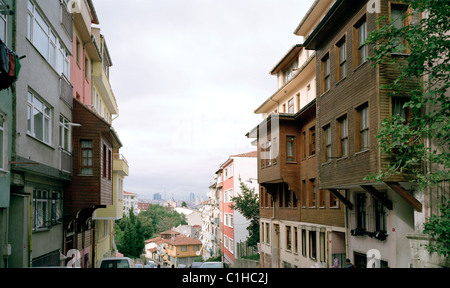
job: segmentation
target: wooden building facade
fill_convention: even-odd
[[[391,91],[380,89],[381,84],[389,83],[398,72],[395,65],[386,64],[373,67],[366,57],[373,55],[373,47],[363,44],[370,32],[379,28],[376,19],[384,14],[395,21],[409,8],[394,1],[380,1],[381,13],[372,13],[367,9],[369,1],[336,1],[313,32],[305,41],[306,49],[316,50],[317,104],[317,148],[319,189],[327,190],[342,200],[348,210],[348,227],[350,231],[348,256],[358,267],[366,267],[368,250],[375,249],[380,252],[380,265],[388,267],[409,267],[411,261],[406,234],[414,230],[414,210],[421,212],[422,204],[413,196],[417,191],[408,181],[413,176],[405,173],[391,177],[388,181],[379,183],[364,179],[367,175],[385,169],[391,158],[381,153],[376,136],[382,121],[394,113],[409,113],[401,109],[408,95],[391,96]],[[388,56],[402,60],[407,54],[406,50]],[[400,26],[414,19],[401,20]],[[416,81],[411,80],[410,85],[418,85]]]
[[[90,267],[94,258],[94,239],[92,213],[99,208],[104,208],[108,205],[113,205],[113,148],[120,148],[120,141],[110,124],[78,100],[74,98],[73,121],[76,125],[73,129],[72,143],[73,147],[73,172],[72,181],[68,182],[64,190],[64,213],[65,253],[76,248],[82,255],[82,267]]]

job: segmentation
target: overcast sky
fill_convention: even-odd
[[[125,1],[107,0],[94,0],[94,4],[113,64],[110,70],[110,81],[119,106],[120,114],[113,124],[124,145],[121,151],[130,165],[130,174],[125,180],[124,191],[139,193],[141,198],[150,198],[157,192],[180,199],[186,199],[192,191],[197,195],[205,195],[217,169],[231,155],[257,150],[244,135],[262,121],[261,115],[255,115],[253,111],[277,90],[276,76],[269,75],[271,70],[293,45],[304,42],[301,37],[295,36],[293,32],[314,0],[129,0]]]

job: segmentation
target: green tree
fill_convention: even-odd
[[[409,96],[410,100],[402,107],[410,110],[413,116],[409,121],[399,116],[393,116],[383,121],[377,136],[381,151],[391,156],[392,162],[387,169],[376,174],[369,175],[366,179],[382,181],[395,174],[400,174],[407,171],[416,175],[415,183],[419,184],[421,189],[435,189],[450,179],[449,167],[450,163],[450,120],[450,102],[447,94],[450,87],[450,57],[449,53],[450,41],[449,35],[450,27],[450,13],[448,7],[448,0],[407,0],[402,2],[410,7],[401,20],[410,19],[417,19],[417,21],[398,29],[392,24],[394,20],[383,16],[378,19],[380,29],[370,33],[366,42],[374,46],[374,55],[369,58],[374,66],[384,64],[396,65],[399,72],[398,77],[388,85],[379,88],[391,90],[393,96]],[[448,243],[450,226],[449,222],[450,212],[448,201],[445,201],[440,215],[434,215],[428,218],[423,232],[432,236],[435,241],[430,242],[429,251],[434,251],[441,255],[450,256]],[[415,79],[419,85],[413,87],[405,84],[411,79]],[[408,54],[399,57],[398,52],[404,52],[406,47]],[[427,12],[428,17],[419,17],[422,12]],[[394,53],[398,57],[391,57]]]
[[[370,175],[368,179],[383,180],[394,174],[399,174],[409,170],[417,176],[415,181],[423,188],[440,184],[444,181],[450,179],[450,152],[449,148],[450,136],[450,102],[446,93],[450,87],[450,57],[449,52],[450,42],[449,37],[450,17],[448,9],[441,9],[448,6],[448,1],[438,0],[408,0],[403,2],[411,7],[410,12],[404,13],[403,20],[407,17],[414,19],[419,19],[419,13],[427,11],[430,16],[422,18],[416,23],[399,28],[392,26],[393,19],[386,19],[385,15],[378,19],[381,28],[370,33],[366,43],[374,45],[374,55],[368,58],[373,62],[374,67],[389,61],[391,65],[395,65],[399,72],[398,77],[391,83],[380,88],[392,91],[392,96],[410,95],[410,101],[403,106],[411,110],[413,117],[408,121],[403,117],[395,115],[383,121],[377,136],[382,152],[390,154],[393,160],[386,170],[381,172],[377,175]],[[421,169],[423,163],[433,163],[441,168],[434,171]],[[406,47],[409,51],[407,57],[389,57],[396,53],[403,52]],[[420,84],[415,87],[407,84],[409,79],[415,79]],[[424,139],[429,139],[435,145],[425,145]]]
[[[157,204],[151,204],[146,211],[142,211],[138,214],[140,219],[150,219],[153,228],[152,233],[158,234],[162,232],[170,229],[177,226],[182,225],[186,225],[187,223],[186,216],[177,212],[166,207],[161,206]],[[146,223],[146,221],[142,221]]]
[[[424,233],[430,235],[433,241],[432,240],[428,246],[427,244],[427,250],[431,253],[435,252],[446,257],[450,257],[450,200],[447,199],[441,206],[440,210],[441,214],[439,215],[432,215],[424,225]]]
[[[247,239],[247,245],[251,247],[256,247],[259,240],[259,194],[255,193],[255,189],[247,187],[242,181],[240,177],[239,178],[241,192],[239,196],[232,197],[233,204],[230,206],[240,212],[250,223],[247,228],[249,235]]]
[[[139,218],[135,216],[131,208],[129,211],[129,217],[125,217],[126,219],[117,223],[116,228],[123,232],[119,233],[117,244],[119,252],[130,258],[139,258],[143,251],[145,246],[143,233],[142,224]]]

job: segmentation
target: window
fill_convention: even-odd
[[[60,120],[59,127],[59,147],[67,151],[70,151],[70,146],[71,142],[70,137],[70,129],[68,125],[71,122],[64,117],[65,116],[60,115],[59,122]]]
[[[323,142],[323,151],[324,149],[323,158],[323,162],[327,162],[331,161],[331,129],[329,124],[323,127],[323,138],[322,136]]]
[[[292,241],[291,228],[290,226],[286,226],[286,250],[291,251],[292,249]]]
[[[230,227],[234,227],[234,216],[231,212],[229,215],[228,213],[229,218],[229,222],[228,222]]]
[[[111,180],[112,180],[112,152],[110,148],[108,151],[108,179]]]
[[[286,208],[290,208],[291,206],[291,192],[286,185],[285,187],[284,185],[284,207]]]
[[[234,195],[233,194],[233,189],[227,189],[229,190],[225,190],[224,193],[224,200],[225,204],[227,202],[231,202]]]
[[[305,258],[306,256],[306,230],[304,229],[302,229],[302,254]]]
[[[326,260],[326,237],[325,232],[320,232],[319,234],[320,252],[320,260],[321,262],[325,262]]]
[[[359,193],[357,194],[356,195],[356,200],[357,224],[357,228],[365,230],[366,228],[366,197],[365,193]]]
[[[5,133],[6,129],[6,123],[5,116],[2,114],[0,114],[0,170],[2,170],[6,169],[6,164],[5,166],[7,154],[6,146],[7,148],[7,143],[6,138],[7,140],[7,134]]]
[[[294,229],[294,247],[293,251],[294,253],[298,253],[298,228],[296,227],[292,228]]]
[[[302,134],[302,159],[305,159],[306,158],[307,150],[306,135],[306,131],[303,131]]]
[[[59,223],[62,223],[63,219],[63,212],[62,214],[63,208],[63,199],[62,197],[63,193],[59,191],[53,191],[52,193],[51,212],[51,220],[53,225],[55,225]]]
[[[81,65],[81,45],[80,41],[77,36],[76,39],[76,62],[79,64],[77,65]]]
[[[45,190],[33,190],[33,205],[32,209],[33,215],[33,230],[41,229],[49,227],[51,222],[49,220],[49,213],[50,209],[49,204],[49,192]]]
[[[294,113],[294,98],[291,98],[288,102],[288,113]]]
[[[306,180],[302,180],[302,200],[301,198],[302,204],[301,202],[302,207],[306,207],[306,199],[307,195],[306,186]]]
[[[277,137],[274,137],[272,142],[272,146],[270,150],[270,158],[272,159],[272,163],[273,165],[277,164],[277,158],[279,153],[278,146],[278,141]]]
[[[339,157],[346,157],[348,154],[348,122],[347,115],[344,115],[337,120],[337,131],[338,137],[339,137],[337,142],[338,154]]]
[[[363,17],[363,18],[359,20],[357,24],[353,27],[353,49],[355,51],[354,56],[354,68],[356,68],[360,65],[366,62],[367,57],[368,55],[367,50],[367,46],[363,44],[366,41],[367,37],[367,27],[366,16]]]
[[[402,29],[408,25],[409,17],[405,17],[408,10],[408,6],[407,5],[399,4],[391,4],[391,19],[392,27],[396,29]],[[405,39],[401,36],[394,36],[393,38],[393,42],[392,46],[397,48],[395,50],[398,52],[408,52]],[[399,33],[402,34],[404,33]]]
[[[297,197],[295,192],[292,192],[292,207],[297,208],[298,204]]]
[[[321,189],[319,191],[319,207],[324,208],[325,206],[325,195],[324,197],[325,191]]]
[[[269,244],[270,244],[270,223],[266,223],[265,226],[266,224],[266,230],[265,228],[266,234],[266,243]]]
[[[331,86],[330,69],[330,63],[329,54],[328,54],[322,58],[321,63],[322,75],[321,88],[322,86],[321,92],[323,93],[329,90]]]
[[[93,175],[93,141],[91,140],[82,140],[81,143],[81,159],[82,157],[81,166],[81,175]]]
[[[366,103],[361,106],[357,108],[356,119],[356,132],[357,130],[356,145],[357,151],[363,151],[369,149],[369,113],[368,104]]]
[[[309,207],[315,207],[316,205],[316,190],[315,179],[310,179],[309,182]]]
[[[334,208],[338,208],[339,206],[339,201],[338,199],[333,193],[329,192],[330,200],[330,209],[331,207]],[[340,190],[338,190],[338,193],[340,193]]]
[[[266,166],[271,166],[272,164],[272,158],[273,154],[272,147],[272,142],[269,140],[267,143],[268,158],[266,162]]]
[[[181,252],[186,252],[187,250],[187,246],[186,245],[182,245],[181,248]]]
[[[70,54],[62,42],[58,38],[53,30],[47,23],[32,1],[28,0],[28,31],[27,36],[34,46],[57,72],[61,75],[64,74],[68,80],[70,78]]]
[[[287,149],[287,159],[285,159],[289,162],[295,162],[295,153],[294,149],[295,145],[295,137],[293,136],[288,136],[286,137]]]
[[[311,89],[311,85],[308,84],[307,87],[307,99],[308,103],[313,99]]]
[[[51,108],[38,98],[32,93],[28,91],[27,124],[27,130],[28,134],[34,137],[47,144],[51,145],[51,125],[52,121],[51,112]]]
[[[290,81],[293,77],[295,74],[295,73],[294,69],[297,68],[298,64],[298,61],[296,60],[290,64],[284,71],[284,83],[286,83]]]
[[[233,164],[231,164],[227,167],[228,173],[228,178],[234,177],[233,176],[233,170],[234,172],[233,168]]]
[[[383,204],[379,201],[375,199],[374,200],[374,204],[375,224],[375,230],[378,231],[387,231],[386,224],[386,215]],[[384,199],[385,198],[387,197],[386,193],[382,193]]]
[[[335,49],[336,53],[336,62],[338,69],[336,69],[337,74],[336,72],[337,81],[339,81],[346,77],[346,40],[344,36],[337,44]]]
[[[107,147],[104,143],[103,146],[103,158],[102,156],[103,162],[103,177],[106,178],[107,176]]]
[[[313,127],[309,129],[309,148],[310,156],[316,155],[315,154],[315,127]]]
[[[89,81],[91,72],[90,65],[90,61],[86,54],[85,56],[85,57],[84,74],[87,81]]]
[[[410,98],[406,97],[392,97],[392,115],[394,115],[403,119],[405,123],[409,123],[411,121],[412,113],[410,107],[404,107],[404,105],[410,101]]]
[[[309,254],[310,252],[309,257],[312,259],[316,259],[317,255],[317,250],[316,235],[316,231],[309,231],[309,249],[310,247]]]

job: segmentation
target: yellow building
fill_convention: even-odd
[[[201,251],[202,245],[201,241],[193,238],[188,237],[184,235],[180,234],[181,235],[175,235],[168,239],[165,239],[165,249],[166,259],[165,263],[170,266],[179,267],[179,265],[185,265],[187,266],[193,263],[195,258],[201,255]]]
[[[114,221],[122,218],[123,214],[123,186],[124,178],[129,175],[129,166],[126,159],[120,154],[118,149],[114,149],[113,166],[113,205],[98,209],[94,212],[93,217],[95,221],[95,240],[94,267],[98,267],[98,263],[105,257],[109,257],[114,256],[114,231],[113,229]]]

